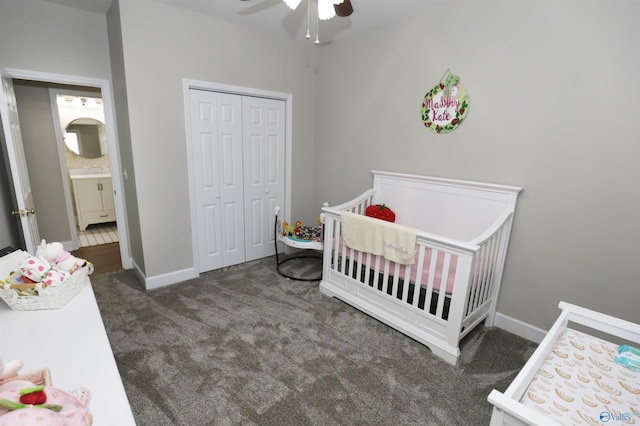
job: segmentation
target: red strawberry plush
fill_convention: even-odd
[[[365,215],[371,217],[383,220],[390,222],[395,222],[395,213],[390,209],[383,204],[377,204],[368,206],[365,212]]]
[[[34,388],[27,389],[22,391],[19,400],[21,403],[31,405],[42,404],[46,403],[47,398],[45,393],[43,390],[44,387],[38,387]]]

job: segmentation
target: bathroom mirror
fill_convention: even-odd
[[[107,150],[105,127],[103,123],[96,119],[90,118],[79,118],[72,121],[66,128],[64,134],[64,141],[67,148],[75,154],[85,158],[98,158],[106,154]]]

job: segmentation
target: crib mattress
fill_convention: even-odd
[[[613,359],[618,355],[617,345],[575,330],[567,328],[558,339],[553,349],[537,372],[520,402],[525,405],[553,418],[554,421],[562,425],[602,425],[610,421],[617,424],[640,424],[640,373],[616,363]]]
[[[433,287],[434,291],[439,291],[443,280],[443,275],[446,276],[445,288],[448,295],[452,294],[455,278],[455,274],[458,256],[452,255],[449,265],[448,271],[444,271],[444,252],[439,252],[436,258],[436,263],[434,268]],[[430,273],[432,269],[430,266],[432,253],[432,248],[426,246],[424,254],[423,268],[420,281],[422,287],[427,287]],[[417,267],[419,260],[419,251],[416,251],[414,264],[410,266],[409,282],[413,283],[417,283]],[[358,251],[349,247],[349,254],[353,249],[354,261],[362,256],[363,262],[366,258],[368,253]],[[399,265],[399,279],[406,279],[406,265]],[[379,265],[379,273],[384,274],[386,269],[385,260],[382,256]],[[394,261],[389,261],[389,274],[393,275],[396,265]],[[342,252],[344,242],[340,237],[338,251]],[[375,260],[369,266],[373,269]],[[371,255],[372,259],[375,259],[375,255]]]

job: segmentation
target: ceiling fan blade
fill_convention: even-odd
[[[351,0],[344,0],[341,4],[335,5],[337,4],[334,4],[334,8],[337,16],[344,17],[351,15],[353,12],[353,8],[351,2]]]

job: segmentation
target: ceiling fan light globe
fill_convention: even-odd
[[[290,9],[295,10],[301,2],[301,0],[284,0],[284,2]]]
[[[328,20],[336,16],[336,13],[333,4],[333,0],[318,0],[318,18],[321,20]]]

